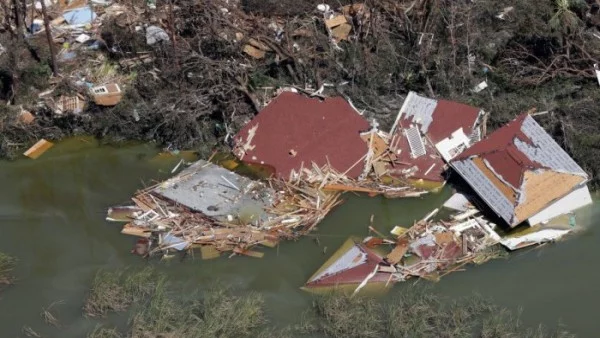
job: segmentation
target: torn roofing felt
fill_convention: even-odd
[[[466,150],[452,161],[451,165],[485,201],[489,206],[511,226],[515,226],[533,216],[555,201],[565,196],[588,181],[588,175],[544,130],[532,117],[525,113]]]
[[[322,100],[291,92],[283,92],[267,105],[263,110],[234,137],[234,154],[244,162],[265,165],[274,168],[276,176],[287,179],[294,172],[299,173],[302,168],[312,168],[313,162],[320,167],[328,165],[352,178],[357,178],[363,170],[362,158],[367,154],[367,144],[360,138],[360,133],[370,129],[370,125],[347,101],[340,97],[327,98]]]
[[[481,109],[456,102],[444,100],[437,100],[421,96],[410,91],[390,132],[390,147],[398,159],[393,167],[388,170],[392,173],[400,175],[405,172],[410,171],[409,177],[443,183],[444,161],[439,155],[435,147],[438,142],[451,137],[454,132],[460,129],[469,138],[475,130],[481,113]]]

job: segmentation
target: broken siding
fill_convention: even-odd
[[[486,176],[471,160],[453,162],[453,166],[455,169],[490,207],[502,218],[508,223],[511,224],[512,218],[514,211],[514,206],[504,195]]]
[[[392,127],[392,132],[399,127],[399,123],[400,119],[407,120],[420,125],[420,129],[423,134],[427,133],[429,126],[433,120],[433,113],[437,104],[436,100],[420,96],[413,92],[410,91],[403,105],[393,128]]]
[[[533,145],[522,141],[516,138],[514,142],[517,148],[531,160],[539,163],[546,167],[550,168],[557,171],[571,173],[581,175],[587,177],[585,172],[545,131],[531,116],[527,116],[522,123],[521,130],[533,143]]]

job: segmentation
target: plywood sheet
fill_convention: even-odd
[[[409,244],[408,246],[408,241],[403,241],[399,243],[396,246],[386,257],[389,263],[394,264],[395,264],[399,263],[404,255],[408,250]]]
[[[340,25],[343,24],[347,23],[347,21],[344,15],[339,15],[327,20],[325,20],[325,24],[326,24],[328,28],[332,28]]]
[[[550,170],[538,170],[537,172],[533,171],[527,171],[524,175],[522,189],[524,193],[524,201],[515,208],[515,217],[520,221],[524,221],[537,213],[554,201],[565,196],[570,192],[579,184],[585,181],[584,177],[565,173],[561,173]]]
[[[32,159],[36,159],[39,157],[54,145],[54,144],[44,139],[41,139],[24,153],[24,155]]]
[[[266,54],[265,51],[259,49],[251,45],[248,44],[244,46],[243,51],[247,54],[251,56],[256,59],[260,59],[264,58]]]
[[[368,144],[366,145],[371,145],[374,152],[374,157],[377,158],[384,154],[388,149],[388,146],[381,136],[371,133],[367,133],[365,134],[361,134],[361,138]],[[372,145],[371,143],[371,138],[373,138]]]
[[[345,23],[336,27],[332,30],[332,34],[335,39],[339,41],[342,40],[346,40],[348,37],[353,27],[349,24]]]

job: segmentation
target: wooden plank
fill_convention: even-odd
[[[24,153],[24,155],[32,159],[36,159],[39,157],[54,145],[54,144],[44,139],[41,139]]]
[[[442,245],[447,244],[453,242],[455,242],[455,238],[453,233],[449,231],[447,232],[437,233],[433,236],[435,236],[435,240],[438,245]]]
[[[123,234],[135,236],[148,238],[151,236],[151,232],[138,227],[132,226],[128,223],[122,228],[121,233]]]
[[[349,24],[345,23],[336,27],[332,30],[332,34],[334,38],[338,41],[345,40],[347,40],[350,33],[353,27]]]
[[[374,189],[359,187],[352,186],[340,184],[328,184],[323,187],[324,190],[335,191],[352,191],[357,192],[376,193],[380,193],[378,190]]]
[[[260,59],[264,58],[266,54],[265,51],[259,49],[255,47],[248,44],[244,46],[243,51],[247,54],[251,56],[256,59]]]
[[[243,255],[256,258],[263,258],[264,254],[263,252],[254,251],[250,250],[245,250],[238,247],[237,247],[233,249],[233,251],[234,253]]]
[[[131,197],[132,201],[145,212],[147,212],[154,209],[149,206],[149,205],[142,201],[142,200],[135,197]]]

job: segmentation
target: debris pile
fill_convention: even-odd
[[[309,289],[335,286],[354,285],[356,293],[368,283],[375,284],[385,279],[386,284],[418,277],[436,281],[443,276],[469,263],[480,264],[491,259],[501,257],[508,253],[500,246],[513,250],[557,240],[574,230],[575,222],[573,211],[592,202],[586,183],[589,177],[538,124],[529,114],[525,113],[459,154],[455,152],[451,165],[472,189],[470,194],[456,193],[442,205],[455,212],[447,219],[432,220],[439,210],[435,210],[409,228],[397,226],[390,231],[396,238],[391,240],[377,232],[378,237],[367,237],[362,244],[356,243],[354,249],[349,250],[344,246],[344,253],[336,253],[304,286]],[[382,247],[392,244],[392,249],[384,256],[370,251],[369,247]],[[492,217],[503,223],[497,224],[491,221]]]
[[[122,233],[155,239],[148,254],[171,249],[182,250],[193,248],[200,248],[203,256],[212,258],[223,252],[261,257],[262,253],[249,250],[256,245],[274,247],[282,239],[294,239],[310,231],[335,206],[339,203],[339,193],[322,191],[306,181],[294,182],[275,180],[260,182],[241,176],[214,164],[202,160],[193,164],[176,176],[153,187],[141,191],[132,198],[136,206],[128,208],[131,222],[124,226]],[[117,220],[113,215],[124,208],[109,209],[108,219]]]

